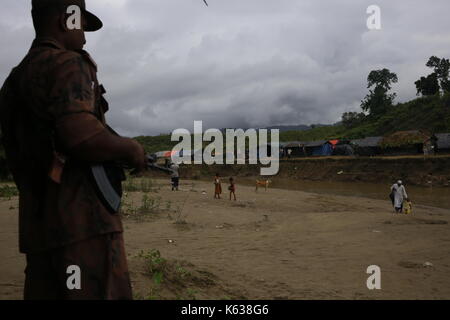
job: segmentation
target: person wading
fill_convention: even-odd
[[[405,200],[409,200],[407,195],[406,190],[401,180],[398,181],[398,182],[391,186],[391,194],[390,196],[396,213],[402,213],[403,209],[403,204]]]

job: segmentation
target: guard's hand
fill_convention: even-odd
[[[146,170],[147,166],[147,158],[145,154],[145,151],[141,144],[140,144],[136,141],[132,139],[130,139],[130,165],[135,169],[130,173],[134,174],[138,174],[142,173]]]
[[[157,156],[154,154],[149,154],[151,155],[147,155],[147,161],[150,163],[156,163],[157,161]]]

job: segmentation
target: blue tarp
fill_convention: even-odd
[[[333,148],[331,144],[330,143],[326,143],[321,146],[317,147],[314,148],[313,151],[312,155],[315,156],[331,156],[333,152]]]

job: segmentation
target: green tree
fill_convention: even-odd
[[[367,89],[370,89],[369,93],[362,102],[361,105],[363,111],[367,112],[372,116],[378,116],[383,114],[391,107],[396,96],[396,93],[388,94],[391,89],[391,85],[398,82],[398,78],[396,74],[385,68],[386,69],[371,71],[367,79],[368,83]]]
[[[450,81],[449,77],[450,73],[450,63],[449,59],[442,58],[442,59],[439,58],[435,56],[431,56],[433,57],[430,57],[426,65],[428,67],[433,68],[437,78],[439,80],[439,84],[443,92],[450,92]]]
[[[349,129],[358,126],[364,120],[365,116],[365,114],[364,113],[352,112],[345,112],[342,116],[342,124],[344,127]]]
[[[437,94],[440,90],[439,83],[436,73],[433,73],[426,77],[421,77],[421,79],[415,82],[415,83],[417,90],[417,95],[430,96]]]

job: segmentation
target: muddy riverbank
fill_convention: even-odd
[[[390,184],[400,179],[410,186],[431,187],[450,187],[450,156],[442,157],[416,157],[362,158],[316,158],[285,160],[280,161],[280,169],[278,174],[270,179],[284,179],[310,181],[349,182],[356,182]],[[248,177],[257,177],[260,173],[260,165],[184,165],[181,171],[182,178],[195,179],[200,179],[213,176],[217,172],[223,176]]]
[[[139,190],[126,193],[124,207],[125,241],[135,299],[448,299],[450,295],[450,259],[448,254],[450,210],[417,205],[412,215],[393,215],[389,202],[357,197],[325,195],[273,188],[266,191],[255,192],[254,188],[237,183],[237,201],[230,201],[226,191],[220,201],[213,198],[213,186],[211,182],[182,180],[179,192],[172,192],[167,179],[156,180],[146,185],[150,192],[144,193]],[[24,256],[18,253],[18,208],[18,197],[0,199],[0,256],[3,262],[0,266],[0,299],[20,299],[22,295],[25,263]],[[376,265],[381,268],[382,290],[368,290],[366,269],[369,265]],[[141,181],[135,181],[133,186],[142,187]]]

